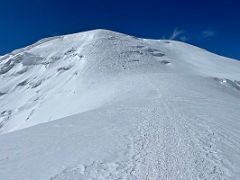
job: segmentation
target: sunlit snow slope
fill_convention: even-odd
[[[30,46],[0,57],[0,179],[7,180],[70,180],[89,179],[100,180],[109,179],[152,180],[171,179],[240,179],[240,62],[213,54],[207,51],[185,43],[175,41],[142,39],[106,30],[95,30],[86,32],[44,39]]]

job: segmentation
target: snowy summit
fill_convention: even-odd
[[[134,180],[153,180],[230,179],[240,179],[240,61],[223,57],[191,45],[181,42],[169,40],[156,40],[144,39],[106,30],[94,30],[85,32],[43,39],[32,45],[0,57],[0,180],[113,180],[117,179]]]

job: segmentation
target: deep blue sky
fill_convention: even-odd
[[[236,0],[224,0],[212,1],[201,0],[197,1],[171,0],[157,1],[123,0],[119,1],[109,0],[51,0],[0,0],[0,56],[15,49],[29,45],[42,38],[57,35],[67,34],[82,31],[100,28],[108,29],[146,38],[170,38],[174,30],[179,34],[175,39],[182,40],[222,55],[235,58],[240,60],[240,2]]]

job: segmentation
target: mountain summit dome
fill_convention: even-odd
[[[173,179],[237,179],[240,175],[240,125],[239,121],[240,113],[240,61],[223,57],[186,43],[169,40],[155,40],[145,39],[107,30],[98,29],[90,31],[48,38],[39,41],[32,45],[19,49],[0,57],[0,178],[6,180],[14,180],[19,179],[30,180],[103,179]]]

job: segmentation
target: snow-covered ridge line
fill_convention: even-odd
[[[11,55],[15,55],[21,52],[28,50],[41,44],[58,38],[63,38],[67,36],[76,36],[84,34],[97,34],[106,33],[114,35],[114,34],[116,35],[117,34],[132,37],[138,39],[139,39],[147,41],[165,41],[170,43],[171,42],[175,42],[184,44],[192,46],[193,48],[197,48],[199,49],[208,51],[208,50],[200,48],[194,45],[186,43],[181,41],[166,39],[151,39],[141,38],[130,35],[124,34],[126,33],[117,32],[105,29],[97,29],[93,30],[90,30],[82,32],[72,33],[73,34],[60,35],[49,37],[41,39],[34,43],[28,46],[14,50],[11,52],[0,56],[0,59],[4,58],[5,60],[5,57]],[[235,60],[237,59],[230,58],[228,59]],[[224,57],[223,55],[222,57]]]
[[[0,110],[2,114],[0,123],[2,127],[0,131],[9,131],[6,129],[17,129],[13,123],[14,121],[9,119],[18,119],[19,125],[23,123],[28,126],[38,124],[39,115],[35,115],[37,110],[49,105],[39,105],[46,101],[49,102],[54,96],[49,99],[49,92],[56,94],[60,93],[65,88],[64,93],[70,93],[73,97],[77,95],[72,93],[86,91],[82,89],[88,87],[90,82],[104,81],[109,77],[125,76],[123,74],[154,73],[170,73],[207,76],[207,77],[231,79],[233,81],[239,81],[240,70],[238,61],[229,61],[229,60],[188,44],[174,41],[162,40],[149,40],[137,38],[120,33],[106,30],[94,30],[85,32],[49,38],[41,40],[34,44],[5,56],[0,63],[1,86],[0,91],[3,104]],[[46,116],[42,121],[48,121],[54,119],[63,117],[68,114],[73,114],[84,110],[73,111],[69,109],[68,111],[64,110],[62,115],[55,116],[62,110],[58,110],[52,115]],[[21,91],[22,99],[13,107],[8,107],[8,101]],[[54,101],[60,101],[57,97]],[[86,105],[89,109],[92,105]],[[73,86],[76,90],[71,90]],[[26,122],[21,122],[24,118]],[[25,105],[30,103],[31,105]]]
[[[149,179],[153,180],[166,179],[175,180],[177,176],[181,179],[238,179],[240,170],[240,125],[239,121],[240,113],[240,62],[222,57],[185,43],[166,40],[148,40],[106,30],[94,30],[85,32],[44,39],[32,45],[1,57],[0,70],[0,177],[5,180],[14,180],[18,179],[31,180],[41,180],[92,179],[96,180],[117,179]]]

